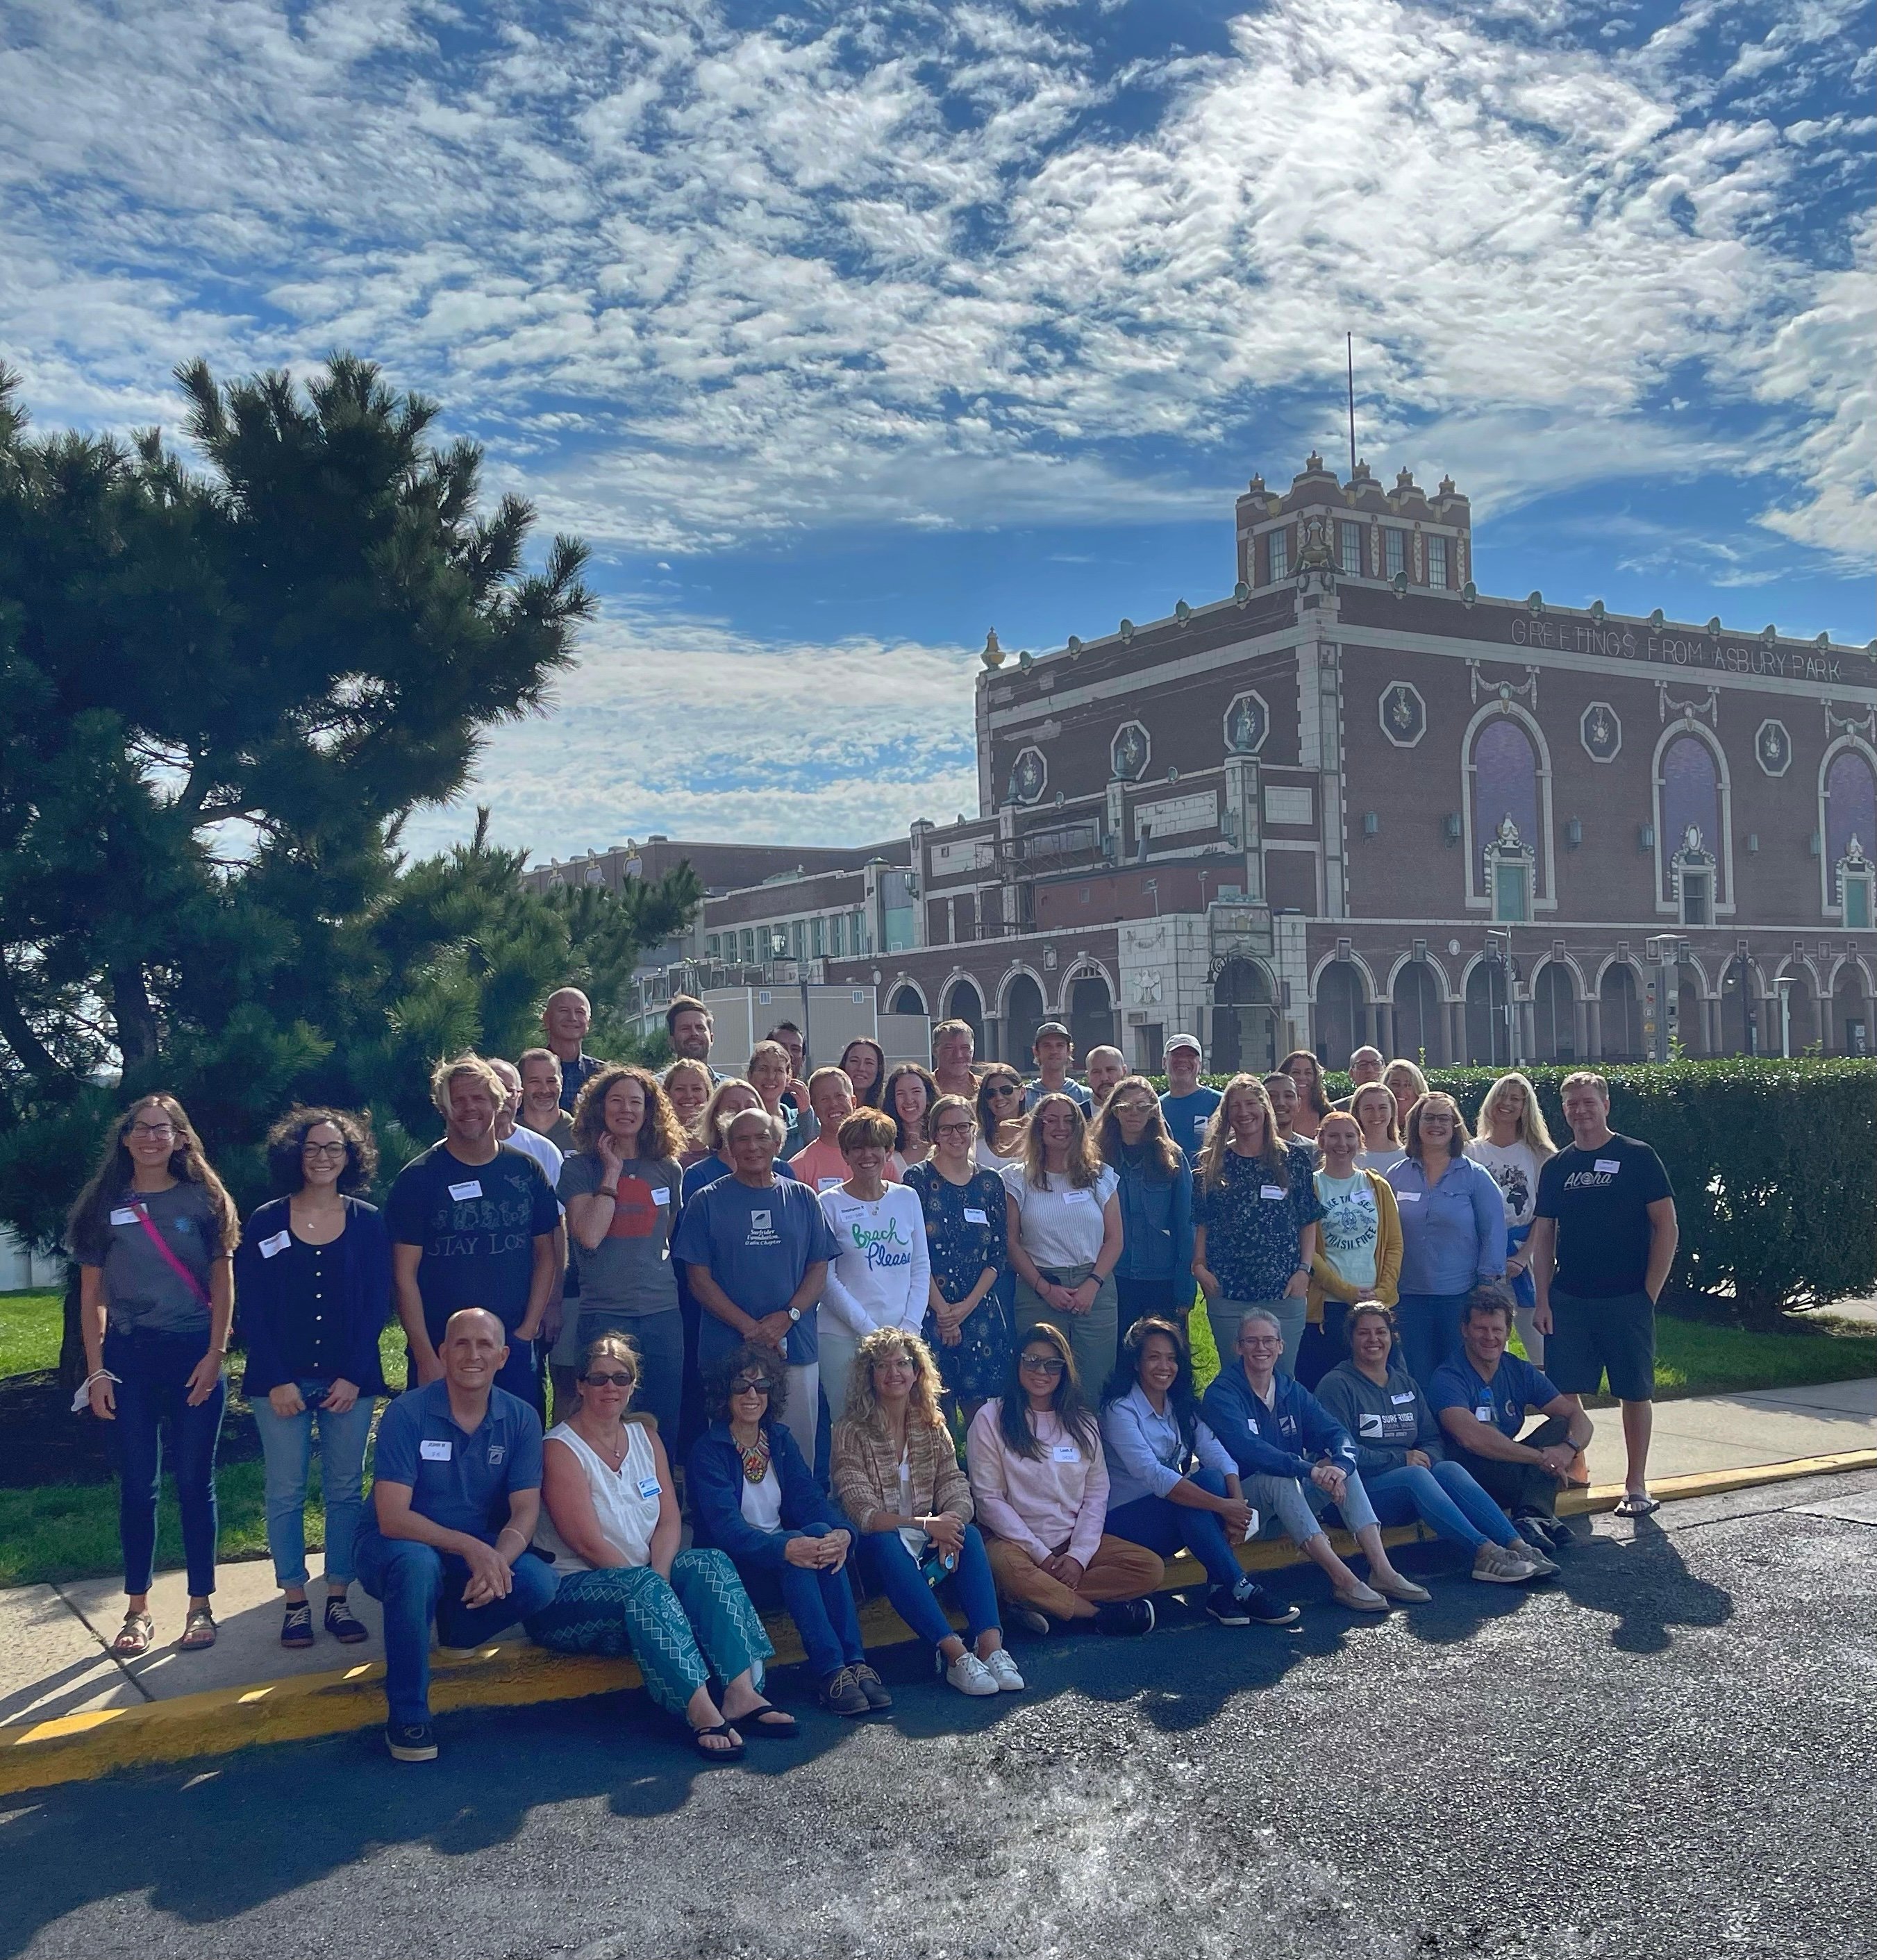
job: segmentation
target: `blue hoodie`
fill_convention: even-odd
[[[1324,1456],[1351,1473],[1357,1470],[1356,1448],[1351,1437],[1315,1398],[1286,1373],[1275,1374],[1273,1405],[1268,1408],[1252,1388],[1241,1365],[1234,1364],[1217,1376],[1205,1392],[1200,1408],[1206,1422],[1245,1475],[1263,1475],[1303,1481]]]

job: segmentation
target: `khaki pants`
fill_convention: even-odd
[[[1165,1577],[1161,1558],[1142,1545],[1104,1534],[1079,1584],[1072,1591],[1034,1562],[1031,1553],[1012,1542],[996,1538],[985,1532],[985,1543],[999,1596],[1063,1620],[1089,1617],[1082,1606],[1141,1598],[1159,1587]],[[1067,1549],[1067,1542],[1054,1549],[1058,1554]]]

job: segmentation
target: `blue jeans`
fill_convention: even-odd
[[[1394,1309],[1404,1365],[1414,1380],[1425,1392],[1436,1368],[1461,1351],[1460,1314],[1468,1296],[1464,1293],[1445,1295],[1402,1293]]]
[[[1267,1519],[1274,1516],[1288,1536],[1300,1547],[1326,1531],[1318,1514],[1331,1507],[1332,1499],[1312,1481],[1255,1473],[1241,1478],[1244,1497]],[[1351,1471],[1347,1476],[1344,1495],[1338,1508],[1346,1527],[1353,1534],[1378,1522],[1359,1475]]]
[[[669,1453],[675,1454],[684,1382],[685,1338],[682,1316],[677,1307],[651,1315],[634,1316],[617,1312],[598,1304],[576,1300],[567,1303],[568,1314],[578,1316],[577,1344],[578,1351],[570,1366],[577,1367],[588,1343],[605,1333],[622,1333],[632,1341],[640,1356],[639,1381],[633,1398],[633,1409],[652,1417]]]
[[[1463,1466],[1443,1459],[1429,1468],[1410,1465],[1369,1478],[1366,1487],[1378,1520],[1386,1526],[1402,1525],[1419,1518],[1443,1538],[1477,1550],[1487,1540],[1504,1547],[1515,1542],[1519,1535],[1510,1519]]]
[[[296,1384],[305,1405],[298,1414],[281,1418],[263,1395],[251,1405],[264,1456],[266,1532],[278,1584],[283,1588],[304,1586],[308,1577],[304,1544],[304,1513],[314,1429],[317,1424],[326,1523],[325,1574],[329,1583],[347,1586],[354,1577],[353,1551],[362,1507],[362,1469],[374,1408],[374,1398],[362,1392],[349,1412],[337,1414],[320,1406],[330,1384],[309,1379]]]
[[[851,1577],[856,1553],[851,1544],[849,1561],[837,1573],[784,1564],[780,1568],[739,1569],[747,1589],[760,1608],[768,1610],[779,1604],[793,1620],[800,1634],[810,1669],[821,1680],[845,1666],[859,1664],[865,1658]],[[831,1528],[818,1522],[797,1531],[785,1530],[775,1535],[780,1538],[824,1536]]]
[[[400,1726],[417,1726],[429,1722],[429,1652],[433,1621],[440,1640],[452,1647],[478,1645],[544,1608],[556,1591],[556,1575],[546,1563],[527,1553],[516,1561],[510,1594],[473,1608],[461,1603],[470,1570],[464,1560],[415,1541],[386,1538],[368,1519],[357,1535],[355,1562],[365,1591],[381,1603],[386,1657],[386,1688],[390,1720]]]
[[[208,1348],[208,1335],[141,1330],[107,1332],[103,1347],[102,1364],[120,1379],[113,1388],[116,1419],[107,1427],[120,1473],[120,1523],[126,1594],[135,1597],[149,1592],[154,1568],[164,1424],[168,1426],[171,1468],[177,1486],[190,1596],[195,1598],[213,1594],[218,1520],[215,1478],[215,1458],[226,1398],[226,1382],[219,1376],[206,1400],[193,1408],[187,1402],[187,1380]]]
[[[1235,1588],[1244,1577],[1218,1513],[1176,1504],[1170,1498],[1147,1495],[1108,1511],[1104,1527],[1106,1532],[1149,1548],[1165,1559],[1173,1556],[1183,1546],[1201,1562],[1213,1586]],[[1214,1497],[1225,1495],[1225,1480],[1216,1472],[1199,1469],[1187,1479]]]
[[[954,1631],[919,1567],[894,1530],[862,1533],[859,1542],[863,1573],[884,1593],[892,1606],[914,1634],[935,1645],[954,1636]],[[970,1643],[984,1632],[1001,1629],[993,1575],[977,1526],[967,1524],[958,1562],[950,1579],[966,1619]]]

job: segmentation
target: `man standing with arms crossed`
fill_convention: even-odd
[[[1640,1518],[1660,1507],[1648,1491],[1646,1469],[1652,1428],[1656,1306],[1676,1254],[1678,1230],[1672,1190],[1660,1159],[1649,1145],[1610,1130],[1608,1083],[1595,1073],[1580,1071],[1562,1084],[1563,1111],[1574,1141],[1546,1162],[1541,1170],[1529,1247],[1536,1298],[1533,1325],[1546,1341],[1546,1374],[1580,1410],[1582,1395],[1597,1392],[1607,1374],[1609,1392],[1620,1400],[1627,1460],[1624,1492],[1616,1514]]]

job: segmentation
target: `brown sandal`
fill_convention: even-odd
[[[107,1650],[111,1656],[122,1659],[140,1657],[147,1653],[154,1641],[154,1622],[148,1612],[129,1612],[126,1615],[123,1625]]]
[[[177,1644],[179,1652],[205,1650],[215,1645],[218,1629],[211,1609],[206,1607],[191,1610],[187,1617],[183,1633]]]

